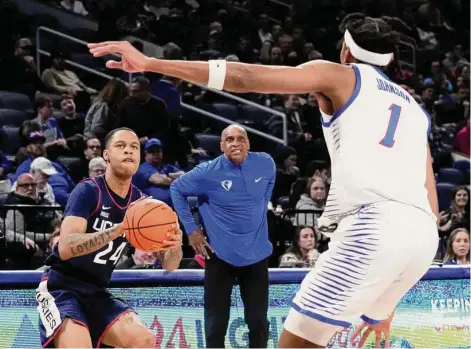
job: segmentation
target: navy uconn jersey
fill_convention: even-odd
[[[88,221],[86,233],[93,233],[104,230],[122,222],[129,204],[140,198],[143,194],[131,184],[127,197],[123,199],[111,191],[107,185],[104,176],[98,176],[92,179],[87,179],[77,185],[72,192],[68,201],[64,216],[75,216],[84,218]],[[68,260],[61,260],[58,251],[58,243],[54,247],[52,253],[46,261],[46,265],[59,272],[68,276],[100,286],[106,286],[109,282],[112,273],[127,244],[125,236],[120,236],[98,250],[92,253],[77,257],[73,257]],[[78,249],[83,247],[79,245]]]

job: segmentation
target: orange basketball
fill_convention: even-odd
[[[153,199],[143,199],[129,208],[126,213],[123,224],[123,228],[127,239],[131,245],[138,249],[149,252],[159,250],[163,245],[163,241],[168,239],[167,233],[173,233],[172,225],[177,224],[178,219],[176,213],[168,205],[161,201]]]

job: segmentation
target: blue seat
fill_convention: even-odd
[[[439,208],[440,212],[441,211],[448,209],[450,207],[452,200],[452,192],[455,185],[450,183],[438,183],[436,186],[438,198]]]
[[[463,160],[458,160],[454,162],[453,166],[454,168],[459,170],[464,174],[469,174],[470,170],[470,161],[466,159],[461,159]]]
[[[213,103],[212,106],[215,114],[233,121],[237,120],[239,116],[237,108],[234,105],[221,103]]]
[[[23,111],[33,113],[33,107],[31,102],[27,96],[23,94],[13,92],[5,91],[0,91],[0,108],[20,110]]]
[[[457,169],[453,168],[441,168],[438,174],[438,181],[441,183],[451,183],[457,185],[462,184],[463,180],[463,175],[461,171]]]
[[[11,127],[5,126],[0,129],[2,141],[2,149],[6,155],[15,155],[20,146],[19,127]]]
[[[33,118],[33,114],[25,112],[20,110],[8,109],[0,109],[0,125],[5,126],[19,126],[21,125],[23,121],[28,120]]]
[[[256,123],[263,124],[265,124],[271,117],[273,115],[265,111],[254,107],[249,105],[241,105],[239,108],[240,119],[245,120],[250,120]]]
[[[200,147],[206,150],[212,155],[218,155],[221,153],[220,146],[220,136],[218,136],[210,134],[195,134],[196,144],[197,142],[197,147]]]

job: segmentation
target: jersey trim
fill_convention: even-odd
[[[112,196],[105,179],[103,175],[102,177],[105,188],[111,200],[117,208],[122,209],[120,210],[127,209],[132,201],[133,191],[133,186],[134,185],[130,184],[130,188],[128,192],[129,193],[129,197],[128,201],[125,206],[121,206],[114,200],[113,196]]]
[[[380,68],[372,66],[385,80],[390,81],[392,80],[380,69]]]
[[[101,191],[100,186],[99,186],[97,181],[93,178],[90,178],[96,186],[98,190],[98,197],[97,204],[95,210],[89,215],[91,216],[95,214],[96,214],[99,209],[101,202]]]
[[[335,112],[330,120],[326,122],[321,115],[320,119],[323,127],[330,127],[336,119],[340,117],[356,99],[360,91],[361,87],[361,75],[359,70],[356,66],[352,64],[351,66],[354,70],[356,79],[355,84],[354,90],[351,96],[344,105]]]
[[[427,137],[427,139],[429,139],[431,131],[432,123],[431,117],[427,110],[423,107],[421,106],[422,111],[423,111],[427,118],[428,122]]]

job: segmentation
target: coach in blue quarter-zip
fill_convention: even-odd
[[[238,125],[230,125],[221,134],[221,149],[224,154],[211,161],[199,165],[173,182],[170,189],[174,207],[189,237],[190,243],[196,253],[206,257],[204,288],[205,331],[207,348],[223,348],[229,320],[232,288],[236,280],[240,283],[241,297],[243,301],[245,318],[249,331],[249,348],[262,348],[267,346],[269,325],[267,318],[268,302],[268,258],[272,252],[272,246],[268,238],[267,206],[272,194],[276,171],[273,159],[267,153],[249,152],[250,146],[246,131]],[[186,199],[189,196],[198,196],[199,211],[204,223],[205,234],[195,223]]]

